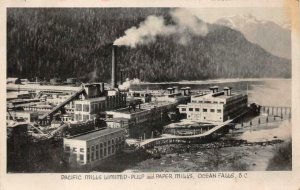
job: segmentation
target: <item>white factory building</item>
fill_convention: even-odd
[[[119,128],[108,128],[106,129],[91,131],[87,133],[67,138],[64,138],[64,156],[69,163],[71,167],[78,167],[88,165],[92,167],[97,165],[105,159],[114,155],[121,150],[124,146],[125,141],[124,130]]]
[[[87,84],[83,86],[85,90],[87,95],[83,96],[81,100],[75,100],[74,103],[75,110],[74,111],[74,121],[85,121],[89,120],[94,119],[96,114],[100,114],[103,113],[108,110],[115,109],[126,106],[126,94],[122,94],[118,92],[114,91],[111,91],[106,94],[105,95],[104,84]]]
[[[231,88],[226,87],[221,91],[218,90],[220,89],[216,86],[210,88],[210,93],[200,94],[191,96],[191,102],[187,104],[181,105],[178,106],[180,114],[186,114],[188,120],[191,120],[205,122],[223,122],[245,112],[247,108],[248,96],[246,95],[234,93],[231,92]]]

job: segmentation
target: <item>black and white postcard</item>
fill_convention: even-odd
[[[1,8],[1,64],[2,68],[1,89],[2,116],[1,147],[1,189],[33,189],[102,188],[113,189],[120,185],[125,188],[153,189],[156,183],[167,189],[199,189],[204,186],[208,188],[241,189],[299,189],[299,123],[299,40],[300,36],[299,1],[253,2],[212,0],[187,2],[180,1],[164,2],[124,2],[98,0],[92,3],[78,1],[78,5],[68,1],[47,1],[38,3],[33,1],[13,1],[3,2]]]

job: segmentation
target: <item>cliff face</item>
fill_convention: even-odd
[[[37,76],[44,78],[59,77],[63,78],[70,77],[77,77],[89,81],[106,81],[110,80],[111,62],[111,44],[114,40],[123,35],[125,30],[132,26],[137,26],[149,15],[160,15],[168,18],[168,9],[125,9],[8,9],[7,34],[7,70],[8,76],[14,76],[30,78]],[[144,45],[139,45],[135,48],[123,47],[117,48],[116,59],[119,69],[123,71],[123,77],[138,77],[145,81],[162,81],[195,80],[220,78],[273,77],[291,77],[291,63],[289,59],[280,58],[271,54],[259,46],[248,41],[243,34],[226,26],[216,25],[208,25],[208,34],[204,36],[191,36],[188,42],[183,45],[178,42],[178,36],[174,34],[167,36],[158,36],[155,42]]]

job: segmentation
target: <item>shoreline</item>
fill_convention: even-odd
[[[263,81],[268,81],[285,80],[291,80],[291,78],[226,78],[222,79],[216,79],[200,80],[184,81],[186,80],[179,81],[161,82],[142,82],[135,84],[131,84],[134,85],[141,85],[158,84],[210,84],[214,83],[216,84],[220,83],[241,82],[245,82],[250,81],[248,82]]]

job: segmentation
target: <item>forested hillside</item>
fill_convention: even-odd
[[[124,35],[124,31],[133,26],[138,26],[148,15],[162,15],[169,23],[173,22],[169,17],[169,9],[98,9],[8,9],[7,17],[7,72],[9,77],[13,76],[31,78],[36,76],[43,78],[62,77],[60,78],[75,77],[87,80],[109,81],[111,68],[111,44],[118,38]],[[167,81],[213,79],[211,78],[287,77],[291,77],[291,65],[290,60],[277,57],[272,55],[260,47],[247,41],[241,33],[224,26],[208,24],[208,33],[204,36],[192,36],[189,42],[185,44],[178,43],[178,35],[159,36],[155,42],[144,45],[139,45],[135,48],[121,46],[117,49],[116,58],[120,69],[125,70],[125,77],[139,77],[144,81]]]

